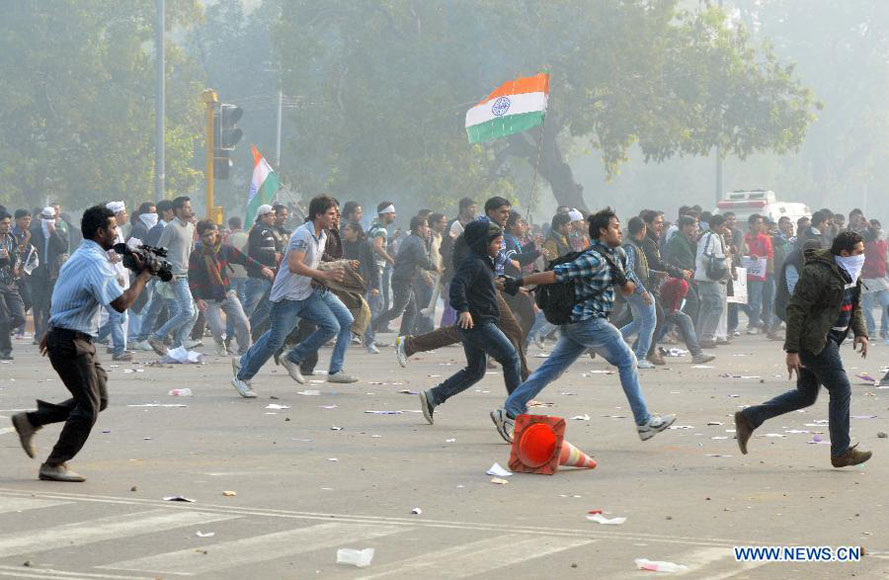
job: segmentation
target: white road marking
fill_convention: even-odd
[[[706,547],[678,556],[675,563],[688,566],[688,570],[673,574],[677,576],[700,573],[701,569],[716,562],[726,561],[727,565],[733,568],[730,572],[715,573],[707,576],[708,580],[722,580],[764,565],[768,562],[739,562],[735,560],[732,549],[719,547]]]
[[[164,531],[189,526],[234,519],[240,516],[205,513],[187,510],[160,510],[132,513],[72,523],[44,529],[9,533],[0,536],[0,558],[21,554],[39,552],[109,540],[116,540],[137,535]]]
[[[38,568],[18,566],[0,565],[0,576],[12,576],[18,578],[26,577],[29,578],[50,578],[54,580],[156,580],[152,577],[148,576],[140,576],[104,574],[87,572],[70,572],[46,568]]]
[[[428,578],[432,577],[453,578],[464,578],[483,574],[510,565],[518,564],[523,562],[592,543],[597,540],[559,537],[532,537],[512,535],[503,535],[424,554],[389,565],[357,580],[367,580],[396,575],[400,575],[406,578]]]
[[[0,514],[23,511],[70,504],[70,501],[58,500],[50,500],[21,497],[8,497],[0,496]]]
[[[14,427],[6,427],[4,428],[0,428],[0,435],[5,435],[3,434],[11,433],[15,431]]]
[[[361,524],[329,523],[202,546],[201,550],[212,554],[211,559],[193,549],[182,550],[100,566],[101,569],[108,569],[158,573],[187,576],[206,573],[254,563],[269,561],[321,549],[336,547],[411,530],[405,527]]]

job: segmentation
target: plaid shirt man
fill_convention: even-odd
[[[553,268],[557,283],[575,280],[575,293],[576,303],[572,310],[571,321],[576,322],[594,318],[607,318],[612,311],[615,297],[610,265],[601,255],[607,254],[626,271],[626,254],[623,248],[611,248],[594,239],[591,246],[574,261],[558,265]]]

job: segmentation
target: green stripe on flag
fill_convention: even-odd
[[[467,132],[470,143],[479,143],[526,131],[543,123],[545,113],[541,111],[506,116],[482,123],[467,128]]]
[[[265,204],[270,204],[279,188],[280,188],[280,181],[276,173],[272,171],[267,176],[257,193],[253,198],[249,200],[244,225],[244,229],[248,231],[254,221],[259,206]]]

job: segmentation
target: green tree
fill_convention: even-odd
[[[7,201],[40,206],[46,198],[58,199],[68,207],[79,207],[103,199],[125,199],[133,203],[153,198],[154,130],[154,70],[153,47],[154,3],[137,0],[48,0],[37,3],[23,2],[6,3],[0,26],[0,138],[0,191]],[[201,173],[191,167],[195,136],[200,134],[200,83],[194,82],[196,71],[175,43],[167,43],[167,106],[166,159],[167,191],[187,192],[199,182]],[[167,29],[187,27],[200,19],[201,13],[197,0],[167,0]]]

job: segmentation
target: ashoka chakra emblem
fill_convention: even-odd
[[[498,97],[495,101],[492,107],[492,112],[494,115],[499,117],[505,115],[509,109],[511,104],[509,98],[505,97]]]

